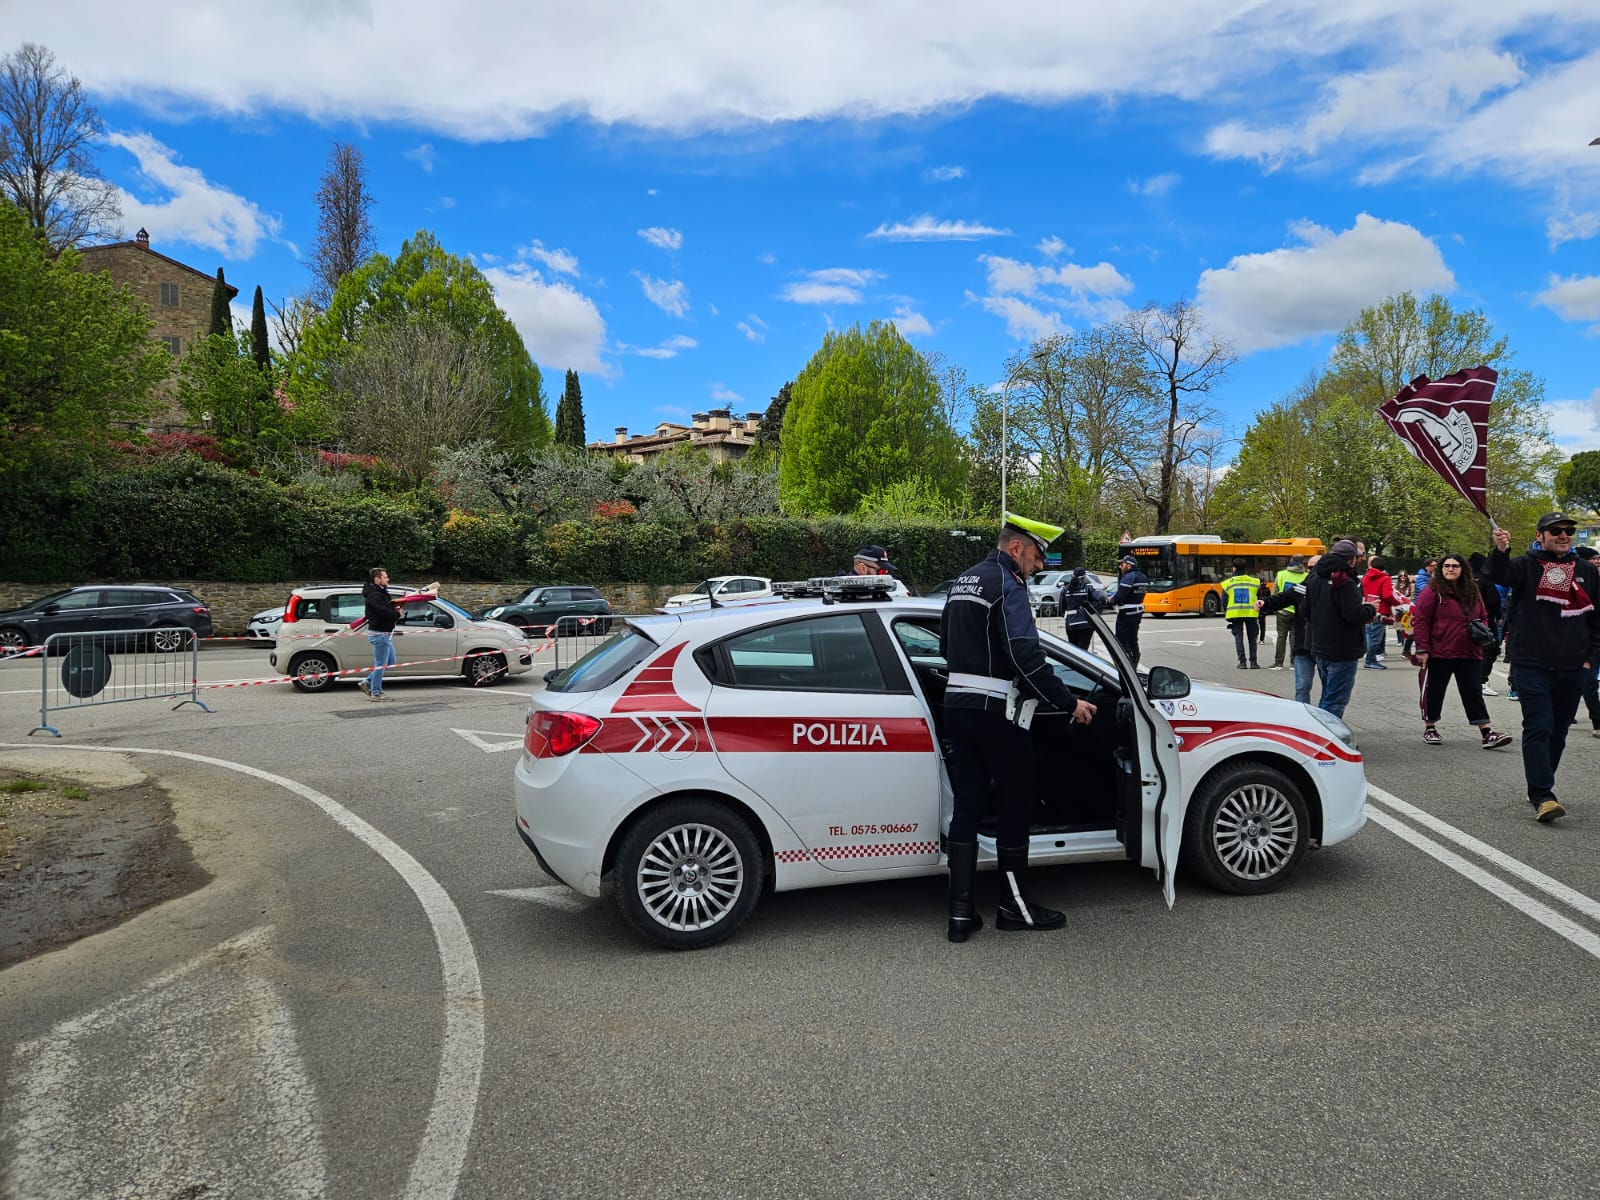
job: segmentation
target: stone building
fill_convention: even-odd
[[[167,347],[175,364],[194,342],[208,335],[215,277],[151,249],[148,232],[141,227],[133,240],[79,248],[81,268],[88,273],[108,273],[114,282],[144,301],[154,321],[153,336]],[[158,432],[186,427],[187,419],[175,400],[170,383],[165,389],[167,404],[152,420],[152,429]],[[230,302],[239,290],[227,284]]]
[[[631,462],[640,463],[684,444],[705,451],[712,463],[718,465],[744,457],[752,447],[764,416],[762,412],[747,413],[743,420],[734,420],[729,409],[713,409],[706,413],[694,413],[691,426],[668,422],[659,423],[653,433],[630,435],[626,426],[616,427],[614,440],[590,442],[586,448],[592,452],[608,453]]]

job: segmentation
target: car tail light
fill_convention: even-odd
[[[207,615],[209,611],[208,607],[196,605],[192,608],[192,612],[197,615]]]
[[[602,724],[598,719],[580,713],[537,711],[530,717],[524,741],[526,751],[534,758],[551,758],[564,756],[578,750],[598,733]]]
[[[293,623],[297,621],[301,597],[297,595],[291,594],[286,604],[283,619],[283,623]]]

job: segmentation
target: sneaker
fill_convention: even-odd
[[[1237,663],[1237,669],[1242,669],[1240,670],[1248,669],[1247,663],[1241,661]]]
[[[1255,662],[1251,662],[1248,669],[1260,669],[1259,663]]]
[[[1442,744],[1442,737],[1436,728],[1432,727],[1426,727],[1422,736],[1423,741],[1427,744],[1436,746]]]
[[[1595,728],[1592,733],[1593,738],[1600,738],[1600,728]]]
[[[1510,689],[1505,695],[1508,700],[1515,701],[1519,700],[1518,692],[1514,689]]]
[[[389,698],[381,692],[376,694],[369,694],[369,699],[373,702],[388,702]]]
[[[1553,798],[1539,803],[1536,807],[1536,820],[1542,823],[1547,823],[1565,815],[1566,811],[1559,801]]]
[[[370,697],[371,693],[370,681],[364,677],[358,681],[358,687],[362,693]]]
[[[1384,664],[1376,662],[1369,663],[1363,663],[1363,669],[1380,670],[1386,670],[1387,668]]]
[[[1280,664],[1275,664],[1269,669],[1275,671],[1281,671],[1285,668]],[[1600,731],[1597,731],[1597,736],[1600,736]]]
[[[1485,696],[1492,697],[1498,696],[1498,692],[1492,687],[1486,683],[1481,686],[1481,694]]]
[[[1496,749],[1511,744],[1514,739],[1511,734],[1485,729],[1481,746],[1485,749]]]

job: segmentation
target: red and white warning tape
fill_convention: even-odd
[[[369,674],[373,668],[369,665],[330,672],[312,672],[255,680],[195,684],[199,690],[213,690],[257,686],[271,684],[291,683],[297,680],[324,679],[328,680],[348,676]],[[386,673],[404,667],[463,661],[475,658],[500,655],[500,651],[479,651],[464,655],[421,660],[411,660],[397,663],[385,668]],[[508,672],[503,670],[487,678],[493,679]],[[474,686],[479,686],[488,681],[474,679]]]

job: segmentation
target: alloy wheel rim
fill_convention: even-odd
[[[1299,840],[1299,820],[1287,796],[1277,788],[1268,784],[1255,783],[1242,786],[1229,793],[1219,805],[1212,831],[1213,848],[1224,867],[1238,878],[1255,881],[1269,878],[1284,869],[1291,860]]]
[[[685,932],[705,929],[723,919],[739,900],[745,885],[746,870],[738,848],[723,831],[709,825],[695,823],[675,826],[659,833],[642,854],[636,874],[636,889],[640,900],[653,919],[668,929]]]

